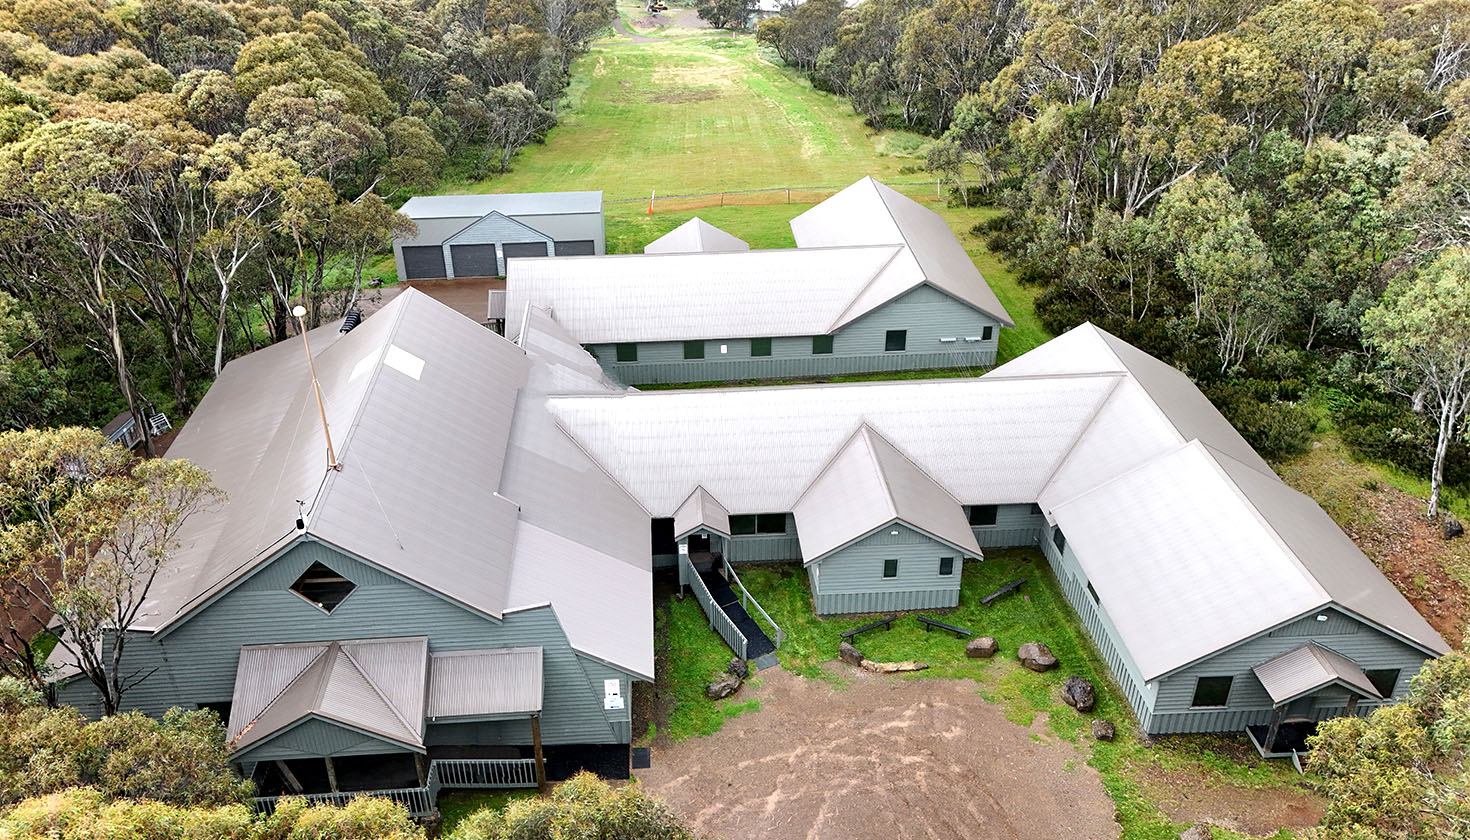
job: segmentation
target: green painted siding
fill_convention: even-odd
[[[402,746],[350,730],[323,720],[311,719],[232,757],[232,760],[254,762],[322,757],[327,756],[336,757],[411,752]]]
[[[1045,518],[1035,506],[1030,504],[1002,504],[997,506],[995,525],[972,526],[972,530],[979,545],[983,548],[1036,547],[1047,528]],[[965,510],[968,517],[971,506],[966,505]]]
[[[628,385],[827,376],[851,373],[954,367],[986,368],[994,364],[1000,328],[998,321],[931,287],[922,285],[834,333],[832,354],[813,354],[812,336],[771,337],[769,356],[752,357],[750,338],[713,338],[705,342],[705,359],[685,360],[683,342],[639,342],[636,362],[617,362],[614,343],[588,346],[612,379]],[[908,331],[905,352],[884,352],[885,333],[893,328]],[[979,341],[965,341],[983,336],[988,327],[991,338]]]
[[[733,563],[792,561],[800,561],[802,558],[795,520],[793,514],[785,513],[786,529],[784,534],[769,534],[735,535],[728,540],[724,549],[726,560]]]
[[[498,624],[316,542],[302,542],[165,637],[134,634],[124,655],[129,668],[153,673],[125,696],[125,706],[159,716],[169,707],[230,700],[241,645],[421,635],[429,637],[431,650],[542,646],[544,681],[543,739],[547,744],[626,743],[627,738],[602,710],[602,675],[613,670],[573,652],[552,609],[540,608],[510,613]],[[329,616],[287,590],[304,569],[318,560],[353,580],[358,586]],[[99,710],[91,687],[75,680],[62,688],[61,700],[95,716]]]
[[[894,523],[822,559],[808,568],[817,614],[836,614],[953,607],[958,604],[963,561],[962,553],[900,523]],[[953,575],[939,575],[940,557],[955,557]],[[883,577],[885,561],[897,558],[897,576]]]

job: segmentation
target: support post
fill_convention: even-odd
[[[535,763],[537,786],[540,792],[545,793],[547,789],[547,782],[544,757],[543,752],[539,714],[531,716],[531,726]]]
[[[1286,711],[1285,704],[1275,708],[1263,748],[1266,753],[1274,753],[1273,746],[1279,731],[1280,726],[1284,719]]]
[[[1360,698],[1355,694],[1349,696],[1346,705],[1346,716],[1355,716],[1357,706]]]
[[[300,794],[304,789],[301,783],[283,760],[276,760],[274,763],[286,782],[293,792]]]
[[[339,792],[339,787],[338,780],[333,759],[329,756],[325,756],[324,760],[330,791],[334,793]]]
[[[427,787],[428,783],[428,761],[425,755],[421,754],[415,753],[415,762],[418,780],[420,787]]]

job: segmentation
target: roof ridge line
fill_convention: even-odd
[[[829,325],[826,334],[830,334],[850,322],[848,314],[864,293],[875,285],[879,277],[883,275],[903,251],[908,250],[908,244],[879,244],[872,247],[886,247],[894,249],[888,256],[858,289],[835,318]],[[913,289],[920,284],[914,284],[884,301],[892,300]],[[834,246],[838,247],[868,247],[866,246]]]
[[[342,655],[343,651],[340,642],[333,640],[328,645],[322,656],[324,657],[335,652],[332,662],[327,664],[323,674],[314,690],[313,699],[308,711],[313,713],[320,712],[327,688],[330,684],[332,668],[335,666],[336,658]]]
[[[262,718],[266,715],[269,711],[291,687],[299,679],[325,656],[330,649],[330,644],[327,644],[314,656],[273,695],[270,700],[245,723],[240,731],[232,740],[237,741],[241,738]],[[317,645],[324,643],[316,642],[314,643],[300,643],[300,646]]]
[[[422,723],[413,726],[404,718],[401,712],[392,701],[387,698],[380,688],[346,647],[339,646],[340,655],[346,657],[347,660],[393,715],[408,731],[417,733],[422,729]]]
[[[860,418],[857,425],[825,459],[820,470],[813,477],[791,503],[791,512],[794,517],[796,508],[828,470],[837,457],[847,448],[867,424],[866,419]]]
[[[1037,495],[1039,503],[1041,497],[1054,483],[1057,476],[1066,465],[1082,440],[1091,429],[1103,409],[1111,400],[1116,393],[1126,375],[1118,375],[1098,402],[1086,421],[1080,427],[1052,469],[1040,485]]]
[[[874,437],[898,451],[897,448],[875,429],[864,419],[856,432],[862,436],[868,449],[868,455],[874,469],[878,475],[884,499],[891,514],[894,519],[903,519],[899,510],[888,471],[885,467],[873,441]]]

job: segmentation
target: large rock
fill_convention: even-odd
[[[967,642],[965,649],[965,653],[968,658],[990,658],[998,652],[998,643],[993,637],[980,637]]]
[[[1179,840],[1212,840],[1212,836],[1208,827],[1202,824],[1198,824],[1183,832],[1179,837]]]
[[[1108,721],[1100,719],[1094,719],[1091,723],[1091,730],[1094,738],[1099,741],[1112,741],[1116,735],[1116,730],[1114,724]]]
[[[727,672],[732,675],[738,677],[743,680],[748,677],[749,673],[748,663],[737,656],[731,659],[727,667]]]
[[[1062,691],[1063,700],[1079,712],[1084,713],[1089,712],[1094,708],[1096,700],[1096,693],[1094,685],[1089,681],[1078,676],[1069,676],[1064,685]]]
[[[742,679],[736,676],[729,675],[708,685],[705,692],[707,697],[712,700],[719,700],[733,695],[742,686]]]
[[[1453,539],[1463,535],[1465,531],[1464,526],[1458,519],[1451,514],[1445,513],[1443,520],[1443,535],[1446,540]]]
[[[1031,641],[1020,646],[1017,653],[1018,658],[1025,667],[1036,672],[1044,672],[1057,667],[1058,661],[1045,644]]]
[[[912,672],[924,670],[930,667],[925,663],[913,661],[893,662],[876,662],[869,660],[862,660],[860,667],[864,670],[876,673],[889,673]]]
[[[842,641],[839,647],[839,657],[842,661],[855,667],[861,667],[864,657],[860,651],[847,641]]]

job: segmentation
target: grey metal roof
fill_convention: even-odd
[[[680,539],[697,530],[705,529],[726,537],[730,537],[729,511],[701,486],[696,488],[674,514],[675,539]]]
[[[790,224],[799,248],[863,245],[882,243],[905,246],[903,251],[851,304],[835,327],[849,323],[885,302],[925,282],[1011,326],[1015,324],[943,217],[870,177],[866,177],[793,219]]]
[[[426,637],[411,637],[279,645],[250,645],[241,647],[228,730],[231,749],[236,752],[250,749],[310,716],[330,720],[411,748],[422,749],[428,653]]]
[[[1256,666],[1252,669],[1271,697],[1274,704],[1279,706],[1329,685],[1340,685],[1364,697],[1375,699],[1384,699],[1361,668],[1350,659],[1313,642],[1309,642],[1280,654]]]
[[[557,322],[581,343],[660,341],[825,334],[833,329],[851,301],[901,250],[891,244],[854,248],[761,250],[715,253],[672,253],[515,259],[507,269],[507,311],[520,313],[528,305],[550,311]]]
[[[547,215],[589,213],[600,213],[603,208],[603,193],[599,191],[540,192],[538,193],[422,196],[412,197],[400,208],[400,212],[412,219],[451,218],[478,218],[496,210],[507,216]]]
[[[540,713],[543,703],[543,653],[540,647],[440,651],[431,655],[427,716],[431,719],[454,717],[514,717]]]
[[[740,251],[749,251],[750,247],[748,243],[712,225],[697,217],[694,217],[645,246],[644,253],[648,254],[667,253],[706,253]]]
[[[959,502],[865,422],[837,452],[792,507],[804,561],[808,565],[897,519],[974,557],[981,557],[981,550]]]

